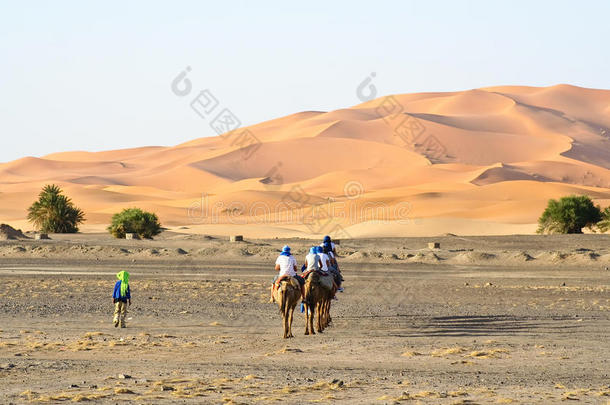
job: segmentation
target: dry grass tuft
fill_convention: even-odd
[[[456,346],[454,347],[448,348],[444,348],[433,350],[430,354],[431,356],[436,357],[442,357],[450,355],[460,354],[466,352],[466,349],[462,347]]]
[[[66,348],[67,348],[73,351],[88,351],[100,347],[100,343],[94,341],[89,339],[83,340],[78,340],[66,346]]]
[[[406,357],[410,357],[421,356],[422,354],[418,352],[414,351],[408,351],[403,353],[402,352],[401,356]]]
[[[82,394],[78,394],[74,395],[71,401],[76,402],[92,401],[109,397],[111,395],[109,394],[88,394],[84,393]]]
[[[23,397],[27,399],[28,400],[34,400],[38,394],[37,393],[30,390],[27,390],[19,394],[20,397]]]
[[[422,391],[415,393],[411,393],[404,391],[400,396],[396,397],[385,395],[377,399],[383,401],[397,402],[406,401],[418,400],[422,399],[443,398],[454,398],[461,397],[470,395],[465,391],[459,390],[446,393],[445,392],[429,391]],[[461,402],[464,403],[469,403],[467,402]]]
[[[129,344],[125,341],[119,340],[112,340],[108,342],[108,346],[110,347],[121,346],[125,346]]]
[[[482,359],[489,358],[502,358],[501,354],[507,354],[510,352],[506,349],[500,348],[497,348],[497,349],[473,351],[468,355],[470,357]]]
[[[135,394],[135,392],[127,388],[123,387],[118,387],[114,389],[114,393],[117,394]]]
[[[189,383],[195,382],[199,380],[197,380],[193,378],[185,378],[177,377],[175,378],[169,378],[161,380],[155,382],[154,385],[174,384]]]
[[[76,395],[68,393],[63,393],[62,391],[62,393],[47,395],[41,395],[37,398],[34,399],[34,401],[41,402],[48,402],[67,401],[72,399]]]
[[[185,348],[190,348],[199,346],[194,342],[186,342],[180,347]]]

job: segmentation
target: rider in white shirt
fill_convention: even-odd
[[[297,279],[300,285],[302,297],[304,299],[304,279],[297,275],[297,262],[290,252],[290,247],[286,245],[283,248],[281,253],[276,260],[275,265],[275,270],[279,272],[277,276],[273,279],[273,283],[271,289],[271,296],[273,302],[274,300],[274,292],[276,287],[282,279],[293,277]]]
[[[277,272],[279,271],[277,278],[286,278],[282,276],[292,277],[296,276],[296,269],[297,263],[295,257],[291,255],[285,255],[283,251],[277,258],[275,263]]]
[[[306,278],[311,272],[320,270],[322,267],[322,262],[320,256],[316,252],[316,247],[312,247],[308,253],[305,258],[305,269],[302,274],[302,278]]]
[[[330,269],[330,261],[329,256],[325,253],[323,251],[322,247],[316,245],[315,249],[317,254],[320,258],[322,264],[321,271],[328,273],[329,273]],[[333,284],[338,291],[339,288],[337,284],[336,285],[334,274],[330,273],[332,276],[333,274]]]
[[[330,261],[330,260],[329,256],[325,253],[323,251],[322,247],[318,246],[317,248],[316,246],[316,252],[317,254],[320,258],[322,266],[321,269],[322,271],[327,272],[329,271]]]
[[[321,246],[324,252],[328,254],[330,263],[330,267],[329,271],[335,276],[336,281],[339,286],[338,291],[344,292],[343,286],[342,288],[341,283],[343,279],[339,269],[338,263],[336,259],[336,251],[335,244],[331,240],[330,236],[324,236],[323,243],[319,246]]]

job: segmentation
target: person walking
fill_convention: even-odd
[[[131,293],[129,283],[129,273],[125,271],[120,271],[117,275],[118,281],[115,283],[113,295],[114,311],[114,317],[113,322],[115,327],[126,328],[125,320],[127,309],[127,304],[131,305]]]

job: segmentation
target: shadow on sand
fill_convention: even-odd
[[[582,325],[569,324],[575,320],[570,318],[539,319],[528,317],[519,317],[503,315],[492,315],[488,316],[453,316],[409,319],[405,324],[405,332],[391,333],[392,336],[409,337],[452,336],[457,337],[480,336],[523,335],[532,335],[560,333],[565,334],[573,333],[574,329],[580,328]]]

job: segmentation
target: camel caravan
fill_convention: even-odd
[[[336,291],[343,291],[341,284],[343,280],[336,258],[336,248],[330,237],[326,236],[321,244],[311,248],[305,258],[305,262],[301,269],[301,275],[297,275],[297,262],[289,246],[284,246],[275,263],[275,270],[279,272],[273,281],[271,288],[271,302],[277,302],[283,320],[284,338],[292,338],[292,325],[294,310],[301,298],[301,312],[306,313],[306,322],[305,335],[314,334],[314,316],[316,320],[316,329],[320,334],[330,324],[331,320],[330,312],[331,302],[335,297]]]

